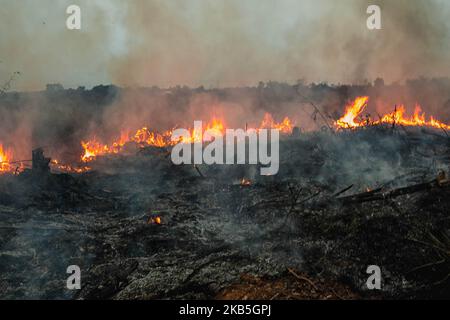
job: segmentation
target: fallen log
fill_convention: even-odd
[[[44,156],[44,152],[42,148],[38,148],[33,150],[32,151],[32,168],[33,172],[41,174],[44,173],[49,173],[50,171],[50,167],[49,165],[51,161],[51,159]]]
[[[414,185],[399,188],[383,192],[381,188],[374,190],[344,197],[337,198],[337,200],[342,201],[343,204],[360,203],[372,201],[384,200],[393,198],[404,195],[426,190],[430,190],[436,188],[442,188],[450,186],[450,180],[445,179],[445,181],[439,178],[431,181]]]

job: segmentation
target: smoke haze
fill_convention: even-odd
[[[124,86],[169,86],[180,85],[217,87],[251,85],[270,80],[293,82],[300,78],[315,82],[356,83],[381,77],[389,82],[422,76],[450,76],[449,2],[441,0],[422,1],[418,0],[374,1],[356,0],[337,1],[327,0],[281,0],[209,1],[205,0],[171,1],[139,0],[128,2],[118,0],[38,1],[26,0],[20,1],[0,0],[0,26],[2,33],[0,40],[0,82],[6,82],[14,70],[23,73],[13,84],[13,90],[40,90],[48,83],[58,82],[67,87],[92,86],[102,83],[112,83]],[[82,31],[70,31],[65,28],[66,8],[72,4],[80,5],[82,14]],[[370,3],[381,6],[382,30],[369,31],[366,27],[367,7]]]

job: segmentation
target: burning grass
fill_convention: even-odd
[[[59,172],[76,173],[81,173],[91,170],[91,166],[85,165],[99,157],[104,156],[124,153],[127,145],[133,144],[141,149],[149,147],[162,148],[169,148],[178,142],[189,143],[195,143],[201,140],[206,141],[211,138],[205,132],[211,131],[218,135],[224,135],[227,128],[225,119],[213,118],[202,127],[203,132],[197,132],[194,128],[189,129],[190,139],[183,138],[177,141],[171,139],[174,128],[160,132],[147,126],[140,128],[130,135],[131,130],[123,128],[117,138],[109,143],[104,143],[95,137],[91,139],[81,141],[81,152],[80,161],[65,163],[55,159],[51,163],[52,167]],[[346,106],[344,115],[334,122],[334,130],[351,129],[386,125],[408,127],[432,128],[444,131],[446,136],[450,126],[438,120],[433,116],[428,117],[417,104],[413,115],[407,116],[406,108],[402,105],[395,106],[392,112],[380,116],[377,120],[363,114],[369,103],[369,96],[359,96]],[[14,145],[6,148],[0,142],[0,174],[22,172],[27,165],[27,161],[16,159],[14,153]],[[258,126],[247,126],[246,130],[277,129],[285,136],[292,134],[295,123],[289,118],[285,116],[281,122],[276,122],[270,113],[266,113]]]
[[[214,118],[202,127],[202,133],[193,128],[189,129],[190,135],[190,139],[181,138],[181,140],[171,140],[172,133],[175,128],[167,130],[161,133],[150,129],[147,126],[137,130],[135,134],[131,136],[123,130],[120,139],[110,144],[103,144],[98,142],[95,138],[81,143],[84,151],[82,157],[82,161],[89,162],[100,156],[110,154],[115,154],[120,153],[125,144],[130,143],[135,143],[141,147],[157,147],[159,148],[170,147],[178,143],[192,143],[204,141],[209,141],[209,135],[205,134],[207,132],[217,135],[225,136],[226,125],[224,120]],[[281,123],[276,122],[270,114],[266,113],[259,127],[255,128],[247,128],[247,130],[270,129],[276,129],[285,134],[291,134],[293,127],[293,122],[286,116]]]
[[[12,168],[13,167],[9,164],[12,160],[12,151],[7,149],[4,149],[3,145],[0,142],[0,173],[11,172]]]
[[[425,114],[419,105],[415,106],[414,114],[408,118],[406,115],[406,109],[404,105],[394,106],[394,112],[379,116],[378,120],[371,119],[369,115],[363,117],[362,114],[367,106],[369,99],[367,96],[357,97],[351,104],[346,107],[345,114],[338,120],[335,123],[338,128],[355,128],[373,125],[386,124],[407,126],[430,127],[445,130],[450,130],[450,125],[449,125],[437,120],[432,115],[427,120]]]

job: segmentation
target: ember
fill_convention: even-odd
[[[74,166],[67,164],[63,164],[58,161],[59,160],[53,159],[50,163],[52,166],[53,167],[63,172],[72,173],[77,173],[79,174],[91,170],[91,168],[87,166]]]
[[[242,179],[240,183],[241,186],[249,186],[251,185],[251,181],[249,179],[243,178]]]
[[[162,220],[160,216],[158,215],[152,215],[154,216],[150,216],[147,222],[147,224],[151,224],[160,225],[162,224]]]

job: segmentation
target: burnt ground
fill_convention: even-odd
[[[95,170],[80,175],[58,174],[40,175],[27,171],[18,176],[0,176],[0,299],[335,299],[450,298],[450,190],[446,178],[450,156],[450,144],[445,132],[406,128],[377,127],[334,134],[324,132],[305,134],[297,138],[286,138],[280,145],[280,173],[272,177],[260,177],[258,168],[250,166],[199,166],[200,173],[191,166],[173,166],[166,150],[147,148],[133,155],[116,155],[99,159],[92,165]],[[66,267],[77,264],[82,270],[82,290],[74,291],[66,290]],[[377,264],[382,269],[382,290],[366,290],[366,267]],[[401,187],[418,186],[404,192],[388,193]],[[251,185],[240,185],[242,177],[252,180]],[[160,216],[161,224],[152,223],[151,216]]]

